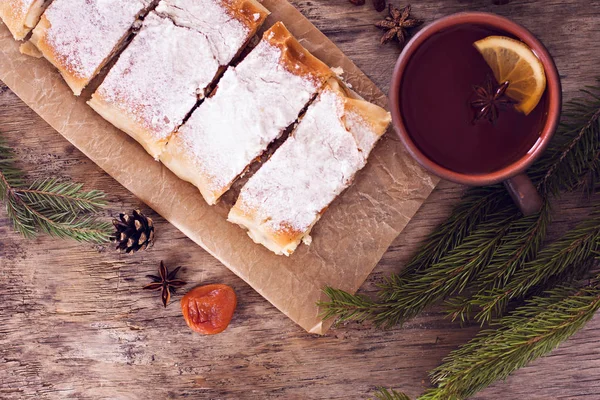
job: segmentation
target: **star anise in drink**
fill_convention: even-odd
[[[482,86],[474,86],[476,98],[470,103],[475,112],[473,123],[483,120],[487,120],[494,125],[499,116],[499,111],[508,109],[516,103],[516,102],[505,94],[509,86],[508,80],[498,85],[489,76],[485,84]]]

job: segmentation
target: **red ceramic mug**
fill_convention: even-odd
[[[424,167],[439,177],[455,182],[472,186],[483,186],[503,182],[514,200],[525,216],[540,211],[542,200],[534,185],[525,173],[526,169],[540,156],[547,146],[559,123],[562,100],[560,77],[553,60],[546,48],[532,33],[518,24],[503,17],[491,13],[466,12],[451,15],[438,20],[423,28],[405,47],[396,64],[390,89],[390,102],[394,128],[411,155]],[[422,152],[415,143],[403,120],[400,94],[403,77],[409,61],[419,47],[434,35],[446,29],[456,27],[461,25],[482,25],[513,35],[531,48],[540,60],[545,70],[547,85],[546,119],[537,142],[526,154],[514,162],[490,173],[476,174],[469,174],[453,171],[437,163]]]

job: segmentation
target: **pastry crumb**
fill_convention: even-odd
[[[37,47],[30,42],[26,42],[20,45],[19,49],[20,53],[29,56],[36,58],[42,58],[43,56],[41,52],[39,51]]]
[[[338,66],[339,67],[334,67],[330,69],[339,77],[342,77],[345,71],[344,72],[343,68]]]

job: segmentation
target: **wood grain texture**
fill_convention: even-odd
[[[322,337],[308,335],[194,243],[146,207],[79,152],[18,99],[10,90],[0,83],[0,129],[14,147],[31,177],[51,175],[85,182],[88,188],[99,188],[110,194],[110,206],[106,211],[106,218],[139,206],[156,220],[157,242],[152,250],[132,256],[115,254],[110,247],[85,245],[43,237],[27,242],[14,233],[4,211],[0,211],[0,399],[162,399],[166,398],[223,399],[366,399],[376,386],[396,387],[416,396],[427,386],[427,373],[450,351],[476,333],[477,327],[462,328],[444,319],[437,309],[430,310],[401,329],[380,332],[367,325],[347,324]],[[491,11],[513,18],[536,33],[555,57],[563,82],[566,100],[574,96],[577,89],[593,82],[600,56],[600,1],[565,0],[511,1],[508,5],[494,6],[491,0],[424,0],[413,3],[414,15],[429,21],[453,12],[470,10]],[[515,373],[505,383],[498,383],[480,393],[476,399],[600,399],[600,317],[550,355]],[[295,5],[324,32],[386,92],[398,50],[395,45],[379,46],[379,31],[371,25],[381,16],[368,5],[354,8],[345,0],[296,0]],[[183,265],[182,277],[193,284],[222,282],[235,287],[240,303],[231,326],[225,333],[212,337],[199,337],[186,328],[177,303],[163,309],[157,296],[139,289],[147,282],[146,274],[155,273],[161,259],[171,267]],[[443,182],[400,236],[395,241],[361,291],[373,295],[382,276],[400,270],[425,235],[444,219],[464,188]],[[550,236],[555,236],[587,216],[586,199],[572,194],[553,207],[556,220]]]

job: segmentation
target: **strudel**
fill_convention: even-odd
[[[390,123],[390,115],[382,108],[355,97],[335,80],[330,79],[318,97],[308,109],[291,135],[274,154],[243,187],[235,205],[230,211],[228,220],[245,228],[251,238],[277,254],[289,255],[293,253],[302,240],[310,244],[310,231],[333,200],[351,184],[356,173],[365,166],[370,152]]]
[[[0,0],[0,17],[16,40],[23,40],[27,35],[35,26],[38,22],[42,13],[49,3],[49,0]]]
[[[170,0],[159,3],[157,9],[146,18],[140,31],[119,58],[88,104],[107,120],[137,140],[153,158],[158,159],[172,133],[183,121],[221,70],[230,62],[256,32],[269,13],[260,4],[246,0],[241,4],[220,0]],[[252,8],[258,16],[249,20],[240,10]],[[208,19],[223,21],[222,25],[209,26]],[[194,13],[200,13],[199,18],[193,18]],[[188,18],[182,21],[180,14]],[[183,22],[189,22],[188,27]]]
[[[332,73],[330,69],[301,46],[282,23],[278,22],[265,32],[261,41],[239,65],[226,71],[219,83],[215,93],[204,101],[181,128],[173,135],[160,159],[172,171],[181,178],[197,186],[208,203],[215,204],[220,197],[257,157],[295,121],[302,110]]]
[[[82,90],[97,74],[124,42],[137,19],[146,9],[150,4],[151,0],[54,0],[41,17],[40,21],[33,31],[31,42],[38,48],[45,58],[53,64],[60,72],[67,83],[76,95],[80,95]]]
[[[206,35],[216,58],[221,66],[227,66],[262,25],[269,13],[267,9],[256,0],[161,0],[155,11],[169,16],[177,25],[197,30]]]

